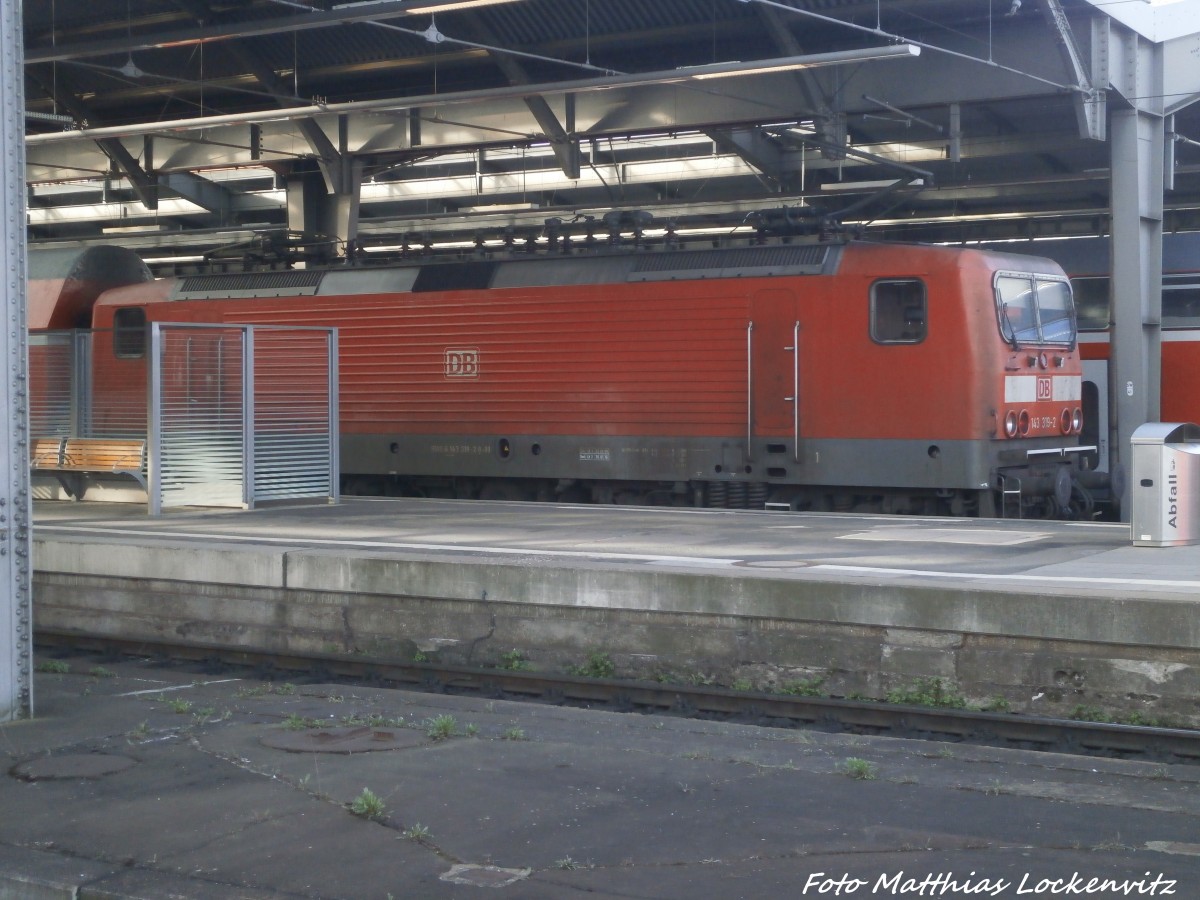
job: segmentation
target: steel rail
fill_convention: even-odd
[[[1170,763],[1200,764],[1200,730],[1128,725],[959,709],[903,705],[877,701],[762,693],[707,686],[668,684],[422,662],[404,662],[355,654],[258,651],[207,644],[179,644],[107,637],[53,629],[37,629],[34,645],[46,649],[172,659],[204,664],[251,668],[262,674],[302,673],[317,680],[341,679],[440,693],[473,693],[488,697],[569,705],[602,706],[617,711],[739,721],[750,724],[970,744],[1103,757],[1148,759]]]

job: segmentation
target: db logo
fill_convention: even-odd
[[[1052,380],[1048,377],[1037,377],[1037,401],[1052,400]]]
[[[444,359],[444,369],[445,377],[458,379],[467,378],[477,378],[479,374],[479,351],[475,348],[451,348],[445,350]]]

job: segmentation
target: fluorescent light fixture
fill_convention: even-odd
[[[202,263],[207,258],[203,255],[180,255],[178,256],[169,256],[157,257],[145,256],[144,261],[149,266],[161,264]]]
[[[24,110],[24,116],[25,120],[34,121],[47,122],[56,124],[67,125],[75,124],[75,119],[71,116],[48,113],[29,110]]]
[[[465,9],[512,2],[518,2],[518,0],[454,0],[454,2],[428,4],[407,9],[407,14],[415,14],[434,13]]]
[[[822,184],[820,189],[825,192],[830,192],[883,189],[898,184],[901,179],[890,179],[888,180],[879,180],[844,182],[834,182]],[[909,186],[924,186],[924,179],[917,178],[909,182]]]
[[[164,232],[170,230],[166,225],[158,224],[148,224],[146,225],[118,226],[102,227],[100,231],[104,234],[121,234],[154,233]]]
[[[443,3],[429,3],[402,10],[407,14],[419,14],[432,13],[514,2],[518,0],[449,0]],[[402,0],[360,0],[360,2],[346,2],[335,4],[332,8],[336,10],[351,8],[360,9],[364,7],[376,5],[383,6],[395,6]]]
[[[1057,209],[1043,211],[1032,215],[1027,212],[930,215],[931,216],[909,217],[894,219],[874,219],[869,222],[845,221],[845,225],[860,224],[868,224],[881,227],[901,225],[959,224],[963,222],[984,222],[1004,220],[1045,220],[1067,216],[1084,217],[1106,214],[1106,209]]]
[[[682,80],[704,80],[735,76],[764,74],[800,70],[832,65],[900,57],[915,57],[920,55],[920,47],[912,44],[899,44],[875,48],[867,48],[743,62],[739,61],[700,66],[676,70]]]
[[[467,206],[459,208],[459,212],[468,213],[482,213],[505,212],[527,211],[540,208],[540,204],[529,202],[523,203],[511,203],[503,204]]]

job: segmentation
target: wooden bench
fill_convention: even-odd
[[[133,478],[142,489],[146,490],[146,441],[137,439],[105,438],[39,438],[34,440],[31,450],[31,470],[36,474],[53,474],[59,481],[65,491],[74,499],[81,499],[87,487],[88,476],[121,476]]]
[[[66,438],[57,437],[55,438],[36,438],[32,443],[30,456],[31,468],[35,470],[42,469],[55,469],[62,465],[62,453]]]

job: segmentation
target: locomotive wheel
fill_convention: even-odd
[[[1069,509],[1072,500],[1073,484],[1070,473],[1066,467],[1059,467],[1054,478],[1053,498],[1058,508],[1065,511]]]
[[[590,493],[584,488],[578,485],[572,485],[559,491],[555,499],[559,502],[566,503],[581,504],[590,502]]]
[[[518,482],[503,480],[490,480],[483,485],[479,492],[478,499],[496,501],[518,501],[534,499]]]
[[[384,493],[377,480],[364,476],[344,476],[341,489],[343,494],[354,496],[378,496]]]
[[[1093,494],[1082,484],[1076,483],[1073,485],[1071,502],[1068,512],[1071,518],[1087,521],[1094,519],[1096,506]]]

